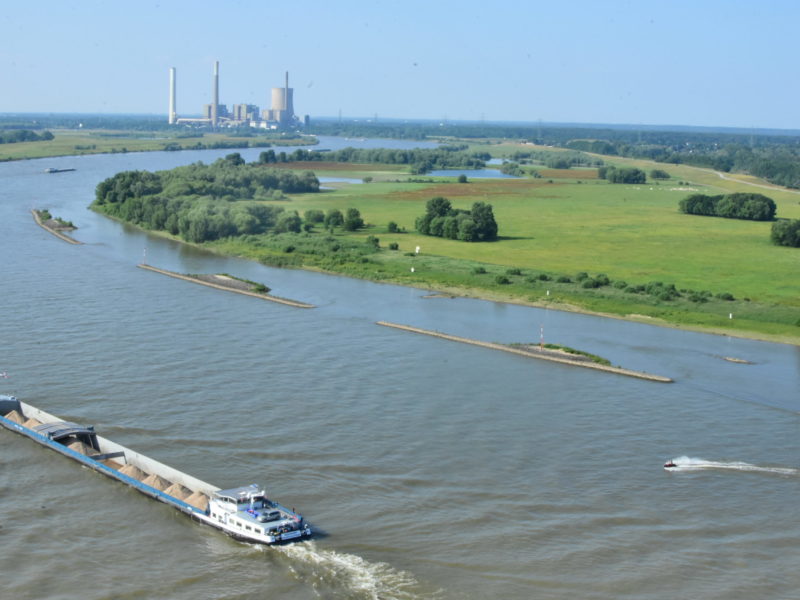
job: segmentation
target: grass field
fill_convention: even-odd
[[[396,242],[401,250],[383,253],[372,259],[380,268],[352,266],[338,269],[360,277],[396,281],[511,301],[562,303],[588,310],[619,315],[644,315],[674,324],[752,334],[787,341],[800,342],[800,250],[772,245],[769,238],[771,223],[692,216],[678,212],[678,201],[693,192],[713,194],[736,191],[758,191],[775,199],[780,217],[800,218],[800,195],[787,190],[754,188],[741,181],[725,181],[712,171],[690,167],[658,165],[672,174],[672,180],[643,185],[613,185],[601,180],[533,179],[473,179],[465,185],[442,179],[434,183],[397,183],[398,173],[374,171],[373,183],[346,185],[323,193],[294,196],[290,208],[303,213],[306,209],[358,208],[369,227],[359,232],[339,235],[355,238],[377,235],[383,248]],[[466,243],[419,235],[414,230],[415,219],[424,213],[426,201],[435,196],[446,196],[456,208],[469,208],[475,200],[492,203],[501,239],[490,243]],[[607,275],[611,280],[640,286],[656,280],[680,289],[733,295],[734,301],[714,299],[696,304],[683,298],[667,302],[609,287],[588,291],[575,284],[558,284],[553,281],[560,276],[574,277],[580,271]],[[522,277],[510,277],[511,284],[495,285],[494,278],[512,268],[521,269]],[[649,172],[657,163],[614,159],[616,164],[637,165]],[[392,220],[409,233],[388,234],[386,227]],[[552,278],[549,283],[527,281],[544,274]],[[482,264],[488,273],[476,276],[471,269]],[[418,257],[404,255],[418,246],[423,250]],[[360,176],[367,171],[353,164],[354,173]],[[336,170],[336,175],[347,176],[347,170]]]

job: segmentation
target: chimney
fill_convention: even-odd
[[[168,122],[170,124],[175,124],[176,120],[176,69],[172,66],[169,70],[169,99]]]
[[[215,61],[214,65],[213,78],[212,103],[211,110],[211,123],[212,127],[217,127],[218,121],[219,90],[219,61]]]

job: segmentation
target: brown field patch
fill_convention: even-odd
[[[369,163],[356,163],[316,161],[295,161],[297,162],[277,163],[272,163],[264,165],[266,167],[298,170],[343,171],[396,171],[404,169],[407,165],[392,165]]]
[[[564,179],[598,179],[597,169],[542,169],[539,172],[542,177],[555,179],[559,178]]]
[[[541,188],[550,184],[540,180],[523,179],[519,180],[492,180],[480,181],[473,179],[468,184],[450,183],[435,183],[413,190],[397,191],[388,195],[391,199],[414,200],[426,199],[437,196],[443,196],[449,198],[470,197],[479,199],[486,196],[494,196],[506,194],[515,195],[530,190]]]

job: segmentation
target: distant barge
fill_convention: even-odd
[[[54,168],[50,167],[52,168],[46,168],[43,173],[51,174],[55,173],[59,173],[75,171],[77,169],[73,168]]]
[[[83,426],[65,421],[18,400],[12,396],[0,395],[0,426],[25,436],[100,473],[122,482],[155,499],[168,504],[196,520],[221,530],[233,537],[243,541],[270,544],[309,537],[312,533],[311,528],[301,515],[267,498],[264,489],[254,484],[223,490],[97,435],[92,426]]]

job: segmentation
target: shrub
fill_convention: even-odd
[[[550,281],[551,279],[552,278],[548,275],[544,273],[538,275],[538,280],[543,281]]]
[[[464,174],[460,174],[457,179],[458,183],[467,183],[468,181],[467,176]]]
[[[506,270],[506,274],[509,275],[516,275],[518,276],[523,274],[519,268],[510,268]]]
[[[625,281],[619,280],[614,282],[613,287],[619,289],[623,289],[627,287],[627,283]]]
[[[472,273],[475,274],[484,274],[487,272],[485,268],[481,266],[477,266],[472,269]]]
[[[294,252],[296,248],[295,247],[294,245],[288,245],[284,247],[283,252],[286,253],[290,253]]]
[[[379,248],[379,238],[376,237],[372,235],[369,235],[366,240],[366,243],[371,246],[375,248]]]
[[[497,275],[495,278],[495,283],[503,285],[510,284],[511,282],[509,278],[507,276],[503,275]]]
[[[397,233],[399,229],[397,223],[393,221],[390,221],[387,226],[387,232],[390,233]]]
[[[580,282],[588,278],[588,273],[584,272],[580,272],[575,276],[576,281]]]
[[[390,250],[399,250],[399,244],[396,242],[391,242],[388,247],[389,247]]]
[[[562,275],[555,280],[559,283],[571,283],[571,279],[568,276]]]
[[[718,293],[716,297],[719,299],[727,301],[734,301],[735,299],[733,295],[729,293],[725,292],[721,293]]]
[[[344,229],[348,231],[356,231],[364,226],[364,222],[357,208],[347,208],[343,224]]]
[[[800,219],[788,220],[782,219],[773,223],[771,230],[771,239],[774,244],[791,247],[800,247]]]
[[[320,223],[324,222],[325,216],[322,210],[310,209],[304,212],[304,220],[309,223]]]
[[[595,279],[591,278],[588,278],[583,280],[581,286],[588,289],[596,288],[600,287],[600,283]]]
[[[602,286],[609,285],[610,283],[610,279],[604,274],[598,274],[595,278],[595,280],[598,284],[598,286]]]

